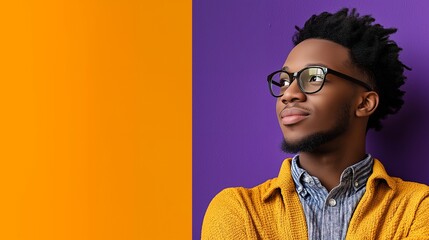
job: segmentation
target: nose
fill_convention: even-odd
[[[281,95],[281,101],[285,104],[289,102],[289,103],[297,101],[305,101],[306,97],[306,93],[302,92],[298,85],[298,81],[295,79],[285,91],[283,95],[282,97]]]

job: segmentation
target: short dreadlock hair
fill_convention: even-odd
[[[393,41],[389,39],[389,35],[398,31],[394,28],[385,28],[379,24],[374,24],[375,19],[369,15],[361,16],[353,8],[349,13],[349,9],[345,8],[333,14],[324,12],[319,15],[314,15],[307,20],[303,28],[295,27],[297,31],[293,37],[293,43],[297,45],[304,40],[312,38],[329,40],[339,44],[349,49],[350,57],[353,64],[363,71],[370,80],[380,98],[378,107],[375,112],[371,115],[368,122],[367,129],[373,128],[378,131],[382,128],[381,119],[385,119],[388,114],[394,114],[402,107],[404,91],[400,90],[400,86],[403,85],[406,78],[404,75],[404,68],[411,70],[399,60],[399,53],[402,49]]]

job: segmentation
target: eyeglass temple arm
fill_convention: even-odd
[[[281,87],[283,86],[275,81],[271,80],[271,83],[279,87]],[[270,80],[268,80],[269,82],[270,84]]]
[[[288,74],[290,74],[285,71],[281,70],[279,71],[277,71],[272,74],[268,75],[267,80],[269,85],[270,83],[270,82],[275,85],[279,87],[283,87],[284,86],[279,83],[273,80],[272,79],[273,75],[279,72],[283,72]]]
[[[347,75],[344,74],[331,69],[330,70],[329,68],[328,73],[331,73],[345,79],[353,82],[366,88],[367,90],[372,91],[373,91],[372,87],[366,83],[364,82]]]
[[[277,82],[272,80],[272,76],[276,73],[277,73],[276,71],[275,73],[268,75],[267,80],[269,85],[270,83],[270,82],[275,85],[279,87],[283,87],[282,86],[281,84]],[[277,71],[279,72],[281,71]]]

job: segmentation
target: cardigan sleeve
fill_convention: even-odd
[[[414,219],[407,237],[404,239],[409,240],[415,240],[413,239],[425,240],[423,239],[429,240],[429,194],[427,194],[427,195],[421,202],[416,212]]]
[[[204,217],[202,229],[202,235],[201,239],[205,240],[220,239],[238,239],[236,240],[245,239],[250,239],[246,235],[246,217],[245,215],[239,199],[238,199],[234,189],[230,188],[222,191],[215,196],[209,205],[209,206]]]

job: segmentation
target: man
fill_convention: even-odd
[[[375,23],[371,16],[360,16],[353,10],[343,9],[333,14],[325,12],[311,17],[302,28],[298,28],[293,39],[295,46],[289,54],[281,70],[274,72],[267,77],[271,94],[277,98],[276,111],[284,139],[282,147],[285,152],[299,153],[292,159],[286,159],[281,168],[279,176],[251,189],[241,188],[231,188],[223,190],[212,200],[204,218],[202,234],[202,239],[400,239],[429,239],[429,186],[401,180],[388,175],[379,161],[365,151],[365,141],[367,129],[381,130],[380,120],[399,110],[403,103],[402,97],[404,92],[399,89],[406,79],[403,74],[405,66],[398,59],[400,48],[388,37],[397,29],[387,29]]]

